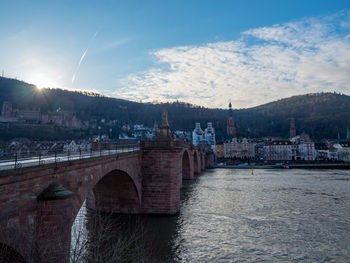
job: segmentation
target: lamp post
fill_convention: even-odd
[[[109,128],[109,147],[108,145],[109,155],[110,153],[112,141],[112,128]]]
[[[99,134],[99,139],[98,137],[99,141],[98,139],[99,143],[99,147],[100,154],[101,156],[101,126],[98,126]]]

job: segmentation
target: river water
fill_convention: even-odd
[[[213,169],[203,173],[193,180],[184,181],[181,197],[181,211],[175,216],[116,216],[113,220],[124,223],[116,235],[125,235],[125,229],[130,233],[136,233],[131,229],[137,229],[137,244],[129,247],[129,256],[123,257],[126,262],[133,261],[137,262],[144,258],[146,262],[350,262],[350,170],[331,170],[263,169],[255,170],[253,176],[250,169]]]

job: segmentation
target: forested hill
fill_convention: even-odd
[[[234,114],[238,136],[243,137],[279,136],[288,137],[290,117],[294,117],[298,134],[304,131],[316,139],[337,137],[338,130],[341,136],[345,137],[346,127],[350,125],[350,96],[331,93],[321,93],[297,96],[273,102],[249,109],[234,110]],[[85,92],[76,92],[58,89],[38,89],[34,86],[21,81],[0,77],[0,107],[4,101],[9,101],[13,104],[13,108],[23,109],[28,108],[39,108],[44,112],[60,109],[74,112],[82,120],[94,120],[98,122],[102,119],[109,120],[118,120],[117,125],[130,124],[143,124],[147,126],[153,126],[155,122],[160,123],[162,107],[160,104],[139,103],[113,98],[105,97],[98,94]],[[169,115],[169,122],[172,129],[193,130],[195,122],[201,122],[203,130],[207,121],[212,121],[217,133],[218,140],[223,139],[225,135],[228,111],[221,109],[210,109],[180,102],[166,104]]]
[[[337,138],[338,132],[343,139],[346,135],[346,128],[350,126],[350,96],[337,93],[316,93],[312,94],[301,95],[283,99],[256,107],[238,111],[238,122],[242,119],[243,130],[250,128],[252,131],[252,138],[254,135],[273,134],[278,135],[283,137],[289,134],[289,128],[290,118],[294,118],[296,123],[297,133],[306,132],[310,134],[312,138],[318,139],[327,138]]]

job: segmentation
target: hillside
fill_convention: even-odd
[[[264,134],[272,134],[282,136],[286,136],[289,131],[289,123],[292,116],[295,120],[296,126],[298,134],[304,131],[311,135],[311,137],[319,139],[324,138],[336,138],[339,133],[343,139],[345,135],[347,127],[350,127],[350,96],[336,93],[317,93],[315,94],[310,94],[290,97],[249,109],[239,111],[237,121],[241,120],[242,125],[246,128],[250,128],[256,136],[260,136]]]
[[[289,119],[294,117],[298,134],[304,131],[316,139],[337,137],[338,131],[344,138],[347,126],[350,126],[350,96],[333,93],[318,93],[291,97],[248,109],[234,110],[234,115],[237,127],[237,134],[241,137],[279,136],[286,137],[289,133]],[[106,124],[110,120],[117,120],[113,130],[117,133],[123,124],[131,124],[142,123],[147,126],[153,126],[155,122],[159,123],[162,109],[162,104],[139,103],[113,98],[105,97],[98,94],[76,92],[58,89],[38,89],[34,86],[21,81],[0,77],[0,106],[5,101],[10,101],[14,108],[22,109],[29,108],[40,108],[42,112],[53,111],[60,109],[74,112],[79,119],[97,123],[100,123],[101,119],[106,119]],[[169,114],[169,121],[172,129],[193,130],[195,122],[200,121],[204,129],[206,122],[212,121],[217,133],[217,139],[220,140],[225,138],[227,110],[219,109],[209,109],[181,102],[166,103]],[[26,132],[13,126],[12,128],[0,128],[0,139],[7,139],[15,134],[25,136]],[[97,131],[90,130],[85,132],[77,131],[76,136],[87,137]],[[65,138],[65,131],[62,130],[59,138]],[[37,134],[42,139],[46,139],[45,134]],[[55,137],[51,131],[49,140]],[[109,129],[106,125],[103,129]],[[72,137],[71,131],[68,135]]]

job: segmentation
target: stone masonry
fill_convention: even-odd
[[[69,252],[71,237],[71,227],[85,199],[87,207],[100,212],[158,214],[174,214],[178,212],[180,207],[180,190],[183,179],[190,179],[206,167],[212,167],[213,157],[207,155],[198,148],[187,146],[180,142],[167,139],[158,141],[142,142],[140,151],[107,156],[18,169],[0,172],[0,243],[14,249],[26,260],[33,259],[37,262],[69,262]]]

